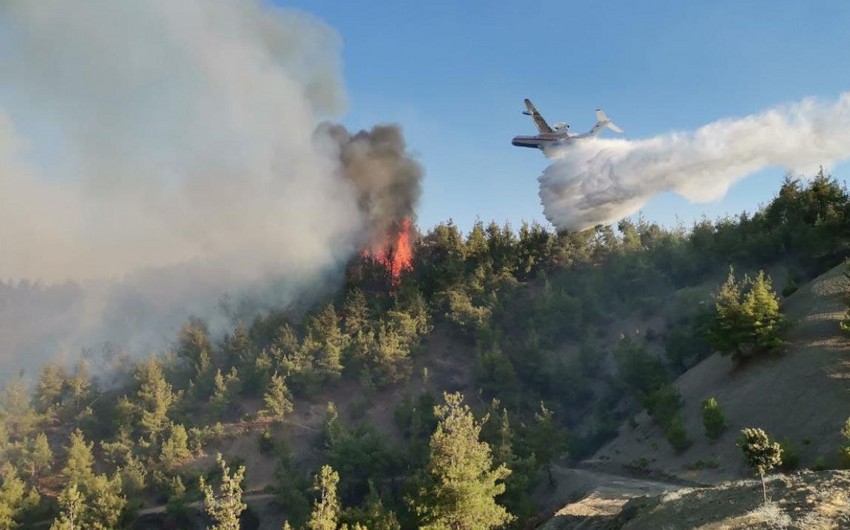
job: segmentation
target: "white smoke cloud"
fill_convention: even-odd
[[[4,0],[0,5],[0,277],[12,281],[0,286],[0,363],[11,372],[30,359],[74,351],[95,339],[150,346],[169,337],[187,314],[213,315],[223,292],[247,294],[268,298],[260,304],[285,304],[298,289],[335,270],[362,242],[365,218],[358,205],[358,193],[344,176],[337,151],[313,136],[318,120],[345,107],[345,96],[340,76],[339,39],[331,28],[303,13],[271,7],[258,0],[151,0],[117,1]],[[77,284],[59,304],[48,304],[56,288],[12,289],[19,279],[38,280],[49,286],[70,279]]]
[[[828,166],[850,157],[850,91],[830,104],[809,98],[798,103],[738,119],[723,119],[704,126],[692,132],[671,133],[641,140],[591,139],[576,142],[551,153],[556,160],[539,177],[541,199],[545,215],[559,230],[576,231],[611,222],[635,213],[655,195],[667,191],[678,193],[693,202],[710,202],[722,198],[732,184],[765,167],[779,166],[795,172],[813,173],[819,165]]]

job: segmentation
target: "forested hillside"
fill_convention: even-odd
[[[47,363],[39,373],[7,378],[0,399],[0,529],[40,525],[54,529],[152,527],[167,528],[232,528],[241,513],[242,528],[279,528],[285,519],[293,529],[522,528],[542,509],[533,492],[555,481],[552,465],[560,457],[579,462],[616,436],[621,425],[644,409],[675,452],[686,451],[698,433],[689,432],[680,415],[682,397],[672,381],[719,349],[743,364],[771,350],[781,354],[784,338],[777,300],[791,295],[805,282],[836,266],[850,255],[850,199],[846,190],[822,172],[810,180],[784,179],[775,199],[755,213],[671,228],[630,220],[578,233],[555,233],[539,225],[508,226],[478,223],[465,235],[450,220],[414,238],[411,259],[397,260],[402,241],[378,253],[364,253],[346,266],[345,283],[332,297],[234,321],[226,335],[215,336],[206,322],[193,318],[184,323],[169,350],[132,360],[113,344],[109,361],[90,355],[71,365]],[[56,288],[0,283],[0,303],[12,303],[16,297],[57,297]],[[762,316],[751,341],[742,322],[722,319],[732,307],[743,320],[761,311],[775,319],[777,336]],[[269,504],[262,511],[244,507],[252,496]]]

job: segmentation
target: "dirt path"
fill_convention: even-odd
[[[247,504],[255,502],[270,500],[275,498],[275,494],[263,493],[261,494],[249,494],[243,496],[242,501]],[[142,509],[137,512],[137,516],[140,517],[150,515],[166,513],[166,505],[162,505],[143,509]],[[200,510],[203,509],[203,501],[198,501],[187,504],[187,507]]]
[[[555,465],[552,470],[558,486],[546,496],[552,499],[579,498],[554,511],[551,519],[539,528],[543,530],[588,530],[606,527],[608,522],[619,514],[624,504],[630,499],[642,496],[651,496],[680,489],[683,485],[612,474],[590,469],[562,467]]]

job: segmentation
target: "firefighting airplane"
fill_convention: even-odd
[[[527,97],[524,101],[527,110],[522,113],[531,116],[538,129],[539,134],[532,136],[517,136],[513,138],[512,145],[522,147],[537,148],[542,150],[548,156],[547,152],[550,148],[568,144],[576,140],[595,137],[606,127],[618,133],[623,133],[623,130],[610,121],[601,109],[596,109],[597,122],[590,131],[582,134],[569,133],[569,124],[562,122],[555,123],[554,128],[551,128]]]

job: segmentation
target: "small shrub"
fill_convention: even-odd
[[[655,423],[666,430],[671,421],[675,418],[682,403],[681,397],[677,389],[672,385],[667,384],[649,394],[644,401],[644,405]]]
[[[782,452],[781,457],[781,462],[778,468],[784,472],[789,472],[798,469],[800,464],[800,458],[799,451],[796,444],[786,437],[779,441]]]
[[[694,471],[696,470],[711,469],[715,469],[719,467],[719,463],[714,459],[709,459],[707,460],[698,460],[686,466],[686,469]]]
[[[266,429],[260,434],[258,442],[259,448],[260,453],[264,454],[268,454],[273,452],[275,448],[275,442],[270,430]]]
[[[670,422],[665,430],[665,436],[667,440],[676,452],[682,452],[689,448],[692,443],[688,436],[681,419],[677,414]]]
[[[721,409],[718,403],[714,397],[705,398],[701,403],[701,408],[703,423],[705,430],[705,435],[710,439],[715,440],[720,437],[726,426],[724,417]]]

